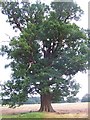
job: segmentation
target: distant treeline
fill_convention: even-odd
[[[31,98],[27,98],[29,99],[25,102],[23,103],[26,104],[39,104],[40,102],[40,97],[29,97]]]
[[[27,98],[29,99],[25,102],[23,103],[26,104],[39,104],[40,102],[40,97],[29,97],[31,98]],[[2,104],[2,100],[0,98],[0,104]]]
[[[2,100],[0,98],[0,104],[2,104]]]
[[[70,97],[66,99],[68,100],[61,99],[63,100],[57,101],[51,101],[54,103],[74,103],[79,101],[84,102],[90,102],[90,94],[85,94],[80,101],[78,98],[76,98]],[[29,97],[27,101],[23,103],[26,104],[40,104],[40,97]],[[0,104],[2,104],[2,100],[0,98]]]
[[[53,100],[52,103],[73,103],[78,102],[78,99],[76,98],[72,98],[70,97],[66,100],[64,100],[64,99],[56,101],[57,100]],[[27,101],[23,103],[26,104],[40,104],[40,97],[29,97]],[[1,99],[0,101],[0,105],[2,103]]]

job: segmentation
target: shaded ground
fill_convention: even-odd
[[[88,116],[88,112],[89,108],[88,105],[89,107],[88,103],[64,103],[60,104],[52,104],[53,107],[58,114],[81,114],[85,116]],[[4,107],[0,106],[0,114],[4,115],[7,114],[5,115],[10,114],[14,114],[23,113],[35,111],[38,111],[40,106],[39,104],[35,104],[31,105],[25,105],[18,107],[14,109],[13,108],[9,108],[5,106]]]

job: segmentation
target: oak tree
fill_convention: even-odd
[[[84,30],[77,26],[73,21],[78,20],[79,20],[83,12],[79,6],[75,3],[74,2],[66,3],[62,2],[56,3],[58,2],[52,2],[49,6],[43,3],[39,2],[33,3],[33,4],[25,2],[3,2],[2,5],[2,13],[8,16],[8,20],[7,20],[13,28],[15,30],[20,31],[20,35],[17,37],[13,37],[10,41],[9,46],[2,46],[2,55],[7,54],[7,59],[11,59],[10,65],[6,65],[6,67],[10,66],[12,71],[11,79],[6,82],[3,86],[2,92],[3,100],[3,104],[9,104],[11,108],[12,107],[17,105],[21,105],[25,101],[28,99],[29,94],[36,94],[38,93],[41,97],[41,106],[39,111],[43,111],[52,112],[54,111],[51,105],[52,100],[56,97],[60,96],[61,98],[67,96],[73,95],[76,96],[76,95],[79,90],[79,84],[78,84],[72,79],[75,74],[79,71],[85,71],[87,68],[87,39]]]

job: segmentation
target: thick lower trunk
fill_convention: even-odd
[[[55,112],[51,105],[51,95],[49,94],[44,94],[42,95],[41,96],[41,106],[39,111],[42,112]]]

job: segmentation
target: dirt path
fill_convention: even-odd
[[[82,113],[83,114],[87,114],[88,116],[88,103],[64,103],[60,104],[52,104],[53,107],[58,114],[78,114]],[[31,105],[23,105],[14,109],[10,108],[3,106],[5,107],[0,107],[0,114],[14,114],[23,113],[27,112],[38,111],[40,106],[39,104],[35,104]]]

